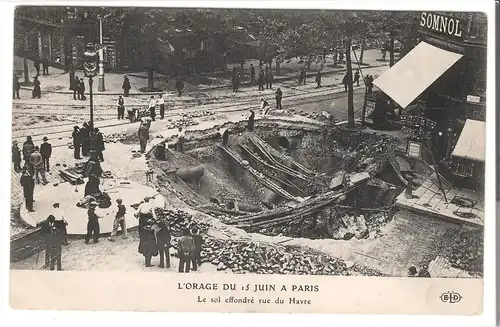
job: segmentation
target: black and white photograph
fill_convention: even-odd
[[[192,302],[215,301],[206,294],[208,276],[219,275],[219,285],[241,293],[221,295],[223,305],[245,308],[245,290],[255,295],[280,290],[284,275],[330,278],[370,277],[374,281],[412,278],[409,282],[445,278],[448,282],[465,279],[478,281],[478,299],[482,301],[485,256],[484,231],[496,213],[485,210],[486,158],[491,159],[486,147],[487,89],[494,86],[487,84],[488,31],[495,18],[481,11],[386,10],[230,8],[119,7],[23,5],[15,6],[12,52],[12,124],[10,244],[10,272],[44,276],[83,272],[137,274],[144,279],[164,273],[179,292],[197,290]],[[312,278],[286,290],[304,293],[283,297],[285,305],[299,305],[307,292],[322,292]],[[438,303],[468,301],[462,289],[444,288],[435,291]],[[253,283],[254,275],[267,275],[273,281]],[[11,295],[27,285],[21,282],[11,285]],[[247,276],[248,283],[230,282],[239,275]]]

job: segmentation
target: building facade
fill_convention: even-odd
[[[484,124],[486,117],[486,69],[487,47],[487,16],[481,13],[435,12],[421,12],[419,19],[419,44],[403,57],[391,68],[374,81],[375,85],[387,96],[395,102],[399,108],[422,116],[432,122],[432,131],[426,134],[426,141],[416,140],[424,145],[420,155],[426,162],[439,167],[439,172],[451,181],[466,187],[475,188],[484,185],[485,128]]]

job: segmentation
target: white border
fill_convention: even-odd
[[[490,41],[488,51],[488,59],[487,138],[487,145],[486,172],[487,170],[485,209],[488,214],[485,230],[485,269],[484,286],[485,298],[483,315],[473,317],[439,316],[391,316],[369,315],[274,315],[255,314],[248,315],[236,314],[190,314],[169,313],[168,317],[163,313],[45,312],[13,311],[8,306],[8,287],[10,216],[10,139],[8,134],[11,129],[11,91],[13,16],[13,9],[17,4],[30,5],[101,6],[104,2],[90,1],[40,1],[0,3],[0,19],[3,23],[0,39],[4,49],[0,53],[0,83],[2,119],[0,121],[4,133],[0,139],[1,153],[5,154],[1,172],[0,205],[3,214],[1,220],[2,232],[2,299],[2,325],[25,325],[37,326],[48,324],[75,326],[94,324],[107,324],[143,326],[147,324],[169,324],[204,325],[213,323],[221,326],[252,326],[265,325],[310,326],[332,324],[340,326],[495,326],[495,219],[495,185],[496,181],[495,150],[495,58],[494,54],[495,10],[493,1],[484,0],[466,1],[437,0],[401,1],[387,0],[367,1],[318,1],[310,0],[306,1],[148,1],[141,2],[121,1],[106,1],[107,6],[140,6],[201,7],[230,7],[243,8],[247,7],[303,9],[329,8],[342,9],[407,10],[452,11],[480,11],[487,12],[489,17],[488,37]]]

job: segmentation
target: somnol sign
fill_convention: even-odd
[[[456,18],[433,13],[422,12],[420,19],[420,26],[425,27],[444,34],[457,37],[461,37],[462,35],[461,20]]]

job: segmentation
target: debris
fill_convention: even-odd
[[[334,176],[330,184],[329,189],[332,190],[337,190],[342,187],[342,185],[344,181],[345,171],[342,170],[342,171],[337,172]]]

